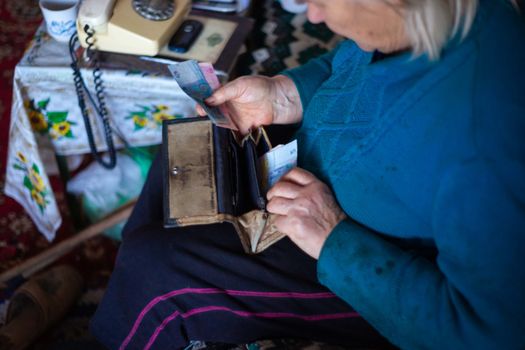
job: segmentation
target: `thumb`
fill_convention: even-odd
[[[244,90],[242,86],[244,84],[239,84],[237,79],[221,87],[214,92],[214,94],[204,101],[208,104],[214,106],[220,105],[230,100],[236,99],[241,96]]]

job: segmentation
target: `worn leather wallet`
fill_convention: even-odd
[[[272,148],[265,130],[262,127],[241,139],[233,131],[215,126],[209,119],[198,117],[165,121],[163,126],[164,202],[164,227],[173,227],[208,224],[226,222],[233,224],[245,251],[252,254],[261,252],[285,236],[273,224],[274,216],[266,211],[266,195],[263,190],[262,176],[258,158]]]

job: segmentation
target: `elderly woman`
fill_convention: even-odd
[[[385,339],[404,349],[523,349],[525,345],[525,180],[525,26],[511,2],[497,0],[308,0],[308,16],[311,22],[325,22],[331,30],[349,39],[328,55],[272,78],[245,76],[222,87],[206,102],[213,106],[225,103],[242,133],[262,124],[298,124],[299,167],[289,172],[268,193],[267,211],[278,215],[276,226],[289,237],[256,256],[245,255],[232,228],[227,224],[168,230],[162,228],[160,166],[155,164],[127,229],[110,286],[91,326],[94,333],[108,348],[133,349],[140,348],[171,349],[185,346],[191,339],[236,343],[271,337],[303,337],[335,343],[363,346],[385,346]]]

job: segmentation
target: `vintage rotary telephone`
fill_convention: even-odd
[[[152,56],[157,55],[161,48],[165,46],[188,14],[191,8],[191,0],[84,0],[81,5],[77,21],[77,30],[81,45],[86,48],[88,35],[85,29],[86,25],[94,32],[97,50]]]
[[[105,168],[112,169],[116,164],[116,153],[113,140],[114,131],[128,147],[125,137],[118,132],[118,128],[111,126],[105,101],[102,76],[97,57],[97,50],[108,51],[131,54],[155,56],[167,43],[189,12],[191,7],[191,0],[84,0],[81,5],[76,23],[77,31],[70,39],[69,46],[75,85],[79,106],[84,122],[89,145],[94,159]],[[89,99],[102,123],[109,159],[104,159],[98,152],[85,100],[85,95]],[[93,78],[95,90],[95,97],[90,93],[82,76],[76,51],[79,41],[81,46],[86,48],[86,57],[93,69]]]

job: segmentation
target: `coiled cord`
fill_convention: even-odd
[[[113,134],[105,101],[103,80],[102,79],[102,72],[100,68],[97,56],[93,49],[95,43],[94,32],[87,24],[83,29],[87,36],[86,41],[87,46],[86,53],[93,61],[93,76],[96,100],[93,97],[89,91],[82,76],[79,66],[78,59],[75,53],[75,49],[79,43],[77,32],[71,36],[69,43],[69,50],[72,61],[71,68],[73,69],[74,83],[78,99],[78,103],[84,122],[89,145],[92,154],[95,160],[102,166],[107,169],[113,169],[116,165],[116,152],[113,140]],[[105,139],[110,159],[106,161],[99,153],[97,149],[90,120],[85,101],[85,95],[87,95],[101,121],[103,126]]]

